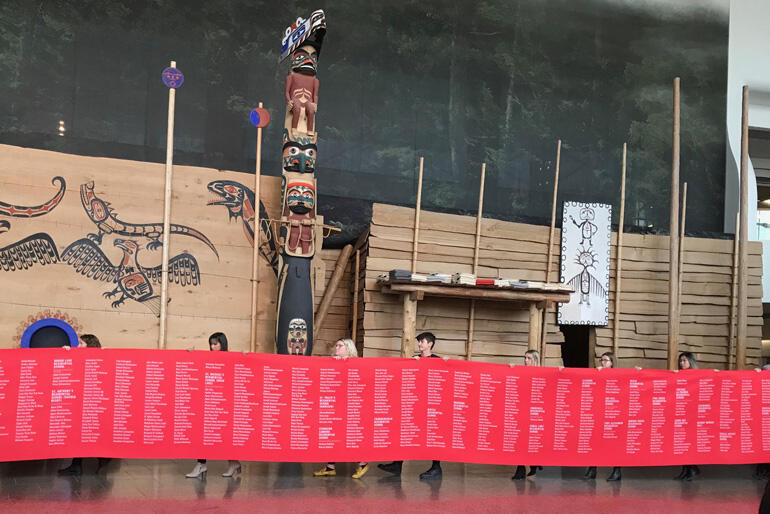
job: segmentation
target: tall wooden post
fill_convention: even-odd
[[[748,115],[749,87],[744,85],[742,101],[742,117],[740,175],[740,213],[738,273],[737,304],[736,355],[736,369],[741,370],[745,368],[746,364],[747,307],[747,267],[748,219]]]
[[[687,182],[682,183],[682,194],[681,217],[679,240],[679,252],[678,256],[679,266],[678,287],[679,293],[679,299],[678,308],[681,310],[683,290],[683,268],[684,264],[683,257],[685,237],[685,229],[687,201]]]
[[[259,298],[258,266],[259,262],[259,241],[261,232],[260,228],[260,213],[261,197],[260,198],[261,177],[262,127],[257,127],[256,155],[255,176],[254,188],[255,200],[254,228],[251,282],[252,280],[251,303],[250,338],[250,352],[256,352],[257,346],[258,304]],[[258,107],[262,109],[263,103],[259,102]]]
[[[164,210],[163,221],[161,276],[160,318],[158,348],[165,349],[166,345],[167,319],[168,293],[168,266],[171,199],[173,172],[174,117],[175,107],[175,87],[169,87],[169,92],[167,126],[167,145],[165,175]],[[176,61],[170,61],[170,68],[176,68]]]
[[[622,164],[621,193],[620,208],[616,248],[616,270],[615,297],[613,327],[613,352],[617,360],[619,349],[620,304],[620,300],[622,289],[622,257],[623,245],[624,223],[625,197],[626,176],[627,162],[627,143],[623,143]]]
[[[668,369],[677,369],[679,330],[679,238],[678,234],[679,228],[679,177],[680,155],[680,80],[678,76],[674,80],[673,103],[672,170],[671,179],[670,236],[669,298],[668,343]]]
[[[479,194],[476,227],[474,250],[474,255],[472,273],[476,276],[478,265],[480,239],[481,231],[481,227],[483,208],[483,203],[485,180],[486,163],[482,163]],[[468,331],[468,338],[466,348],[466,360],[471,360],[472,358],[475,317],[475,299],[470,300]]]
[[[733,357],[735,349],[735,337],[737,286],[738,267],[739,249],[740,213],[736,213],[733,253],[733,260],[731,282],[731,298],[729,316],[728,349],[727,362],[727,369],[735,369],[734,364]]]
[[[555,173],[552,202],[552,206],[551,221],[549,233],[549,241],[547,251],[547,261],[545,275],[545,282],[549,284],[551,271],[553,254],[553,242],[554,238],[559,176],[561,147],[563,142],[559,139],[557,143],[557,152],[555,164]],[[541,363],[545,361],[547,340],[548,324],[547,318],[549,302],[544,302],[542,314],[539,351],[541,356]]]
[[[360,258],[360,249],[356,249],[355,258],[355,264],[353,270],[354,275],[353,290],[352,324],[351,337],[357,343],[358,315],[359,291]]]
[[[419,165],[418,184],[417,196],[415,212],[414,225],[413,253],[412,255],[411,272],[415,274],[416,270],[418,248],[421,202],[422,186],[423,178],[424,158],[420,157]]]

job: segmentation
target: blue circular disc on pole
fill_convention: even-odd
[[[176,89],[182,86],[184,82],[184,76],[182,72],[176,68],[169,67],[162,71],[162,80],[165,85],[170,88]]]
[[[270,123],[271,119],[269,112],[263,108],[254,108],[251,112],[249,116],[249,120],[255,127],[260,128],[264,128]]]

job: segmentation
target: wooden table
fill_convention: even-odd
[[[528,345],[529,349],[539,349],[541,334],[541,321],[543,317],[543,310],[549,305],[555,302],[569,303],[570,293],[565,291],[522,289],[502,289],[485,286],[465,286],[461,285],[418,282],[396,282],[386,281],[381,284],[382,292],[390,294],[401,294],[403,302],[403,330],[401,346],[401,356],[406,357],[410,355],[416,335],[416,324],[417,302],[424,299],[424,295],[431,296],[472,299],[480,300],[524,303],[528,305],[529,313],[529,324]]]

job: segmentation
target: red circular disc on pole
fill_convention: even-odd
[[[263,128],[270,124],[271,118],[269,112],[263,108],[259,107],[253,109],[250,114],[249,118],[251,123],[258,128]]]

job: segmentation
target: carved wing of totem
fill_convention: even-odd
[[[116,283],[119,275],[120,268],[113,265],[97,244],[87,238],[82,238],[69,245],[64,251],[61,256],[62,261],[74,267],[77,272],[89,278],[96,280],[105,282]]]
[[[55,244],[50,236],[45,233],[37,233],[27,237],[10,245],[0,248],[0,268],[4,271],[11,271],[24,270],[29,268],[36,264],[44,265],[59,262],[59,255]]]
[[[175,283],[184,286],[197,286],[200,282],[200,271],[197,261],[194,256],[188,253],[182,253],[170,259],[168,266],[168,277],[169,283]],[[142,268],[152,282],[159,284],[162,279],[162,273],[161,266],[160,265],[150,268]]]

